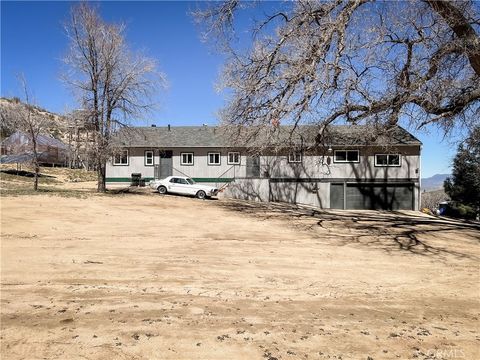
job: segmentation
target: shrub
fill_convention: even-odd
[[[476,212],[474,208],[470,206],[462,204],[454,203],[453,203],[448,206],[446,210],[445,215],[453,217],[466,219],[473,220],[476,218]]]

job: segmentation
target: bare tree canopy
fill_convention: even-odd
[[[72,7],[70,20],[65,27],[67,35],[70,41],[70,47],[65,60],[69,70],[64,75],[65,80],[74,90],[84,111],[95,132],[95,139],[94,150],[97,164],[98,178],[98,191],[105,191],[105,168],[107,159],[111,156],[112,150],[111,136],[119,126],[126,126],[132,118],[140,117],[153,107],[152,96],[164,82],[163,76],[156,71],[156,61],[140,53],[133,53],[126,44],[124,34],[125,26],[121,24],[109,24],[101,19],[96,8],[85,3]]]
[[[433,123],[447,132],[454,127],[469,127],[479,121],[480,75],[479,4],[468,1],[398,1],[337,0],[333,1],[301,0],[293,2],[263,3],[258,2],[253,5],[264,7],[265,18],[255,24],[253,30],[253,42],[247,50],[242,50],[236,39],[235,26],[237,13],[250,5],[236,0],[210,3],[195,13],[206,37],[216,39],[229,56],[220,81],[220,86],[231,90],[231,99],[221,113],[221,120],[226,124],[267,126],[285,124],[296,126],[303,123],[318,124],[320,133],[330,123],[372,124],[376,126],[392,126],[403,120],[418,128]]]
[[[8,127],[24,133],[28,136],[28,151],[32,157],[31,163],[34,169],[34,176],[33,189],[38,191],[38,180],[40,168],[39,137],[46,132],[52,126],[53,120],[41,112],[35,106],[26,80],[24,75],[20,74],[18,78],[24,96],[23,103],[19,101],[18,107],[2,106],[0,109],[0,116],[2,123]]]

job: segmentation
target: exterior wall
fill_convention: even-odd
[[[172,175],[186,176],[191,177],[198,181],[206,183],[210,183],[214,186],[219,186],[237,177],[245,177],[246,173],[246,156],[241,154],[240,159],[240,165],[234,165],[228,164],[228,153],[230,150],[214,148],[177,148],[173,149],[161,149],[164,150],[172,150]],[[130,181],[132,173],[141,173],[142,178],[144,178],[148,181],[154,178],[155,166],[145,166],[145,150],[154,150],[154,165],[160,164],[160,150],[149,148],[129,148],[129,165],[113,165],[112,159],[107,163],[106,172],[107,183],[128,184]],[[208,165],[207,158],[209,152],[220,152],[221,156],[220,165]],[[180,155],[184,152],[194,153],[194,165],[181,165],[181,159]]]
[[[270,201],[278,201],[312,206],[322,208],[330,208],[330,183],[326,182],[270,182]]]
[[[246,177],[245,167],[246,161],[246,156],[241,152],[240,165],[234,165],[228,164],[228,152],[236,150],[230,150],[214,148],[177,148],[173,150],[173,175],[178,175],[187,176],[205,182],[221,178],[229,180],[238,177]],[[181,165],[181,152],[194,152],[194,165]],[[221,156],[220,165],[208,165],[208,152],[220,152]]]
[[[145,148],[129,148],[128,165],[113,165],[113,160],[111,159],[107,164],[106,169],[106,173],[107,183],[130,183],[131,175],[133,173],[141,173],[142,177],[148,180],[154,179],[154,166],[145,166],[145,161],[144,154],[146,150],[152,150]],[[154,162],[158,161],[158,156],[156,156]]]
[[[304,155],[301,163],[288,163],[288,156],[260,156],[261,178],[267,173],[274,178],[342,179],[419,179],[420,158],[418,146],[416,147],[405,147],[400,150],[401,156],[401,167],[380,167],[374,165],[374,154],[386,152],[381,149],[370,148],[360,149],[359,163],[334,163],[333,153],[324,155]],[[215,179],[222,178],[229,179],[246,177],[246,162],[247,156],[242,151],[240,165],[229,165],[227,159],[228,150],[211,148],[178,148],[173,150],[173,175],[182,175],[214,182]],[[128,182],[132,173],[141,173],[143,178],[150,179],[154,178],[154,166],[146,166],[144,155],[146,150],[153,150],[146,148],[130,148],[129,153],[129,162],[128,166],[120,165],[113,165],[111,161],[107,164],[107,178],[116,183],[115,179],[123,179]],[[183,152],[194,152],[194,165],[181,165],[179,155]],[[209,152],[221,152],[221,165],[207,165],[207,157]],[[159,150],[154,149],[154,164],[160,164]],[[328,156],[332,160],[328,166],[326,160]]]
[[[225,190],[222,196],[229,198],[233,198],[245,200],[249,200],[266,202],[270,201],[269,179],[258,179],[237,179],[231,182]]]
[[[223,197],[230,198],[267,202],[267,201],[284,202],[323,208],[330,208],[330,182],[273,182],[269,179],[237,179],[232,181],[222,194]],[[417,182],[414,186],[414,198],[413,209],[419,211],[419,203],[420,189]]]
[[[420,160],[419,147],[405,147],[398,150],[401,155],[401,162],[399,167],[392,166],[388,167],[375,166],[375,154],[380,154],[385,153],[385,150],[380,148],[359,148],[359,163],[335,163],[333,154],[335,149],[324,155],[308,155],[304,156],[301,163],[288,163],[288,156],[270,156],[262,157],[261,165],[264,171],[269,170],[270,177],[277,178],[299,178],[322,179],[375,179],[379,180],[400,179],[418,179],[420,171]],[[330,157],[330,164],[327,166],[327,158]]]

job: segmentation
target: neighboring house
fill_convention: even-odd
[[[1,163],[20,163],[29,162],[33,160],[32,142],[31,138],[25,133],[21,131],[17,131],[5,139],[1,142]],[[67,160],[69,152],[68,146],[61,141],[52,137],[44,135],[37,135],[37,151],[39,162],[43,165],[54,165],[63,166],[67,165]]]
[[[133,173],[139,173],[147,180],[174,175],[188,176],[197,181],[225,188],[225,196],[263,201],[280,201],[336,209],[400,209],[419,210],[421,142],[401,127],[395,127],[387,139],[380,137],[373,139],[367,128],[360,126],[331,126],[328,139],[322,146],[316,145],[312,137],[317,129],[312,126],[303,126],[302,146],[295,146],[274,152],[267,147],[261,151],[261,155],[251,155],[251,148],[232,146],[216,127],[203,126],[169,127],[141,127],[123,131],[117,138],[123,148],[106,166],[107,184],[129,184]]]

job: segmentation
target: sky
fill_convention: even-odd
[[[224,93],[215,91],[215,85],[225,59],[208,44],[202,43],[200,33],[189,13],[199,5],[195,2],[173,1],[154,1],[138,2],[124,1],[100,2],[100,14],[107,22],[123,22],[127,24],[126,41],[133,49],[145,51],[147,55],[158,61],[160,71],[165,74],[168,82],[168,88],[160,91],[154,96],[159,106],[145,119],[137,119],[136,124],[146,126],[153,124],[161,125],[213,125],[218,122],[216,114],[226,102]],[[72,2],[62,1],[1,1],[1,86],[0,93],[2,97],[22,97],[17,78],[18,74],[23,73],[37,105],[52,112],[63,113],[79,107],[73,95],[60,78],[64,66],[62,60],[67,51],[68,43],[62,24],[67,20]],[[452,160],[456,151],[456,145],[451,141],[443,140],[442,133],[434,129],[420,132],[413,129],[408,129],[423,143],[422,154],[422,177],[428,177],[438,173],[450,173]],[[252,15],[261,17],[263,12]]]

